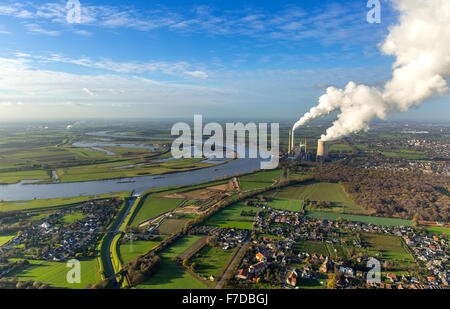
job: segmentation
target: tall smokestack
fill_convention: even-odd
[[[307,147],[308,143],[307,145],[308,140],[307,142],[307,137],[305,137],[305,153],[307,153]]]
[[[328,158],[328,143],[325,141],[323,141],[319,140],[318,143],[317,153],[317,157],[326,158]]]
[[[292,129],[289,129],[289,140],[288,153],[290,154],[292,150],[291,144],[292,136]]]
[[[291,147],[292,152],[296,151],[295,150],[295,130],[292,130],[292,134]]]

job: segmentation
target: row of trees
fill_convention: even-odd
[[[128,279],[131,286],[135,286],[145,281],[149,277],[153,275],[157,270],[162,262],[160,257],[153,253],[136,258],[127,264],[125,269],[128,275]]]

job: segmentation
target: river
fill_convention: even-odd
[[[124,192],[134,190],[137,195],[149,189],[183,185],[193,185],[227,176],[232,176],[244,173],[248,173],[260,169],[262,159],[237,159],[228,162],[222,165],[197,170],[161,175],[146,176],[109,180],[93,181],[70,183],[59,183],[39,184],[24,180],[16,184],[0,185],[0,200],[5,201],[23,201],[37,199],[62,198]],[[94,136],[118,138],[128,138],[160,140],[163,138],[143,137],[133,137],[116,134],[110,134],[106,132],[88,133],[89,136]]]

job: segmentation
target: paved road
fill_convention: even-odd
[[[223,275],[218,283],[215,287],[215,289],[222,289],[224,286],[226,282],[224,278],[226,277],[226,275],[229,271],[233,271],[240,263],[242,259],[242,254],[246,247],[246,243],[250,240],[250,238],[254,231],[256,222],[256,218],[257,218],[259,214],[259,210],[254,218],[254,222],[253,223],[252,228],[247,237],[242,243],[242,244],[238,251],[234,256],[232,260],[228,265],[226,269],[223,273]]]
[[[114,268],[111,257],[112,253],[112,243],[114,239],[115,236],[119,233],[119,229],[130,212],[131,209],[133,205],[136,200],[136,197],[132,197],[134,198],[130,199],[128,203],[129,203],[128,208],[125,212],[120,221],[117,225],[108,243],[107,250],[108,254],[106,255],[107,259],[107,263],[108,273],[111,274],[115,274]],[[113,288],[118,289],[120,288],[120,286],[115,276],[112,280]]]

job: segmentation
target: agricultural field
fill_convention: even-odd
[[[245,216],[241,215],[242,211],[257,211],[254,207],[245,206],[244,202],[239,202],[225,208],[221,210],[206,221],[205,225],[211,226],[215,226],[225,228],[233,228],[244,229],[251,230],[253,223],[253,217]]]
[[[275,209],[285,210],[292,211],[300,212],[302,210],[303,206],[303,201],[295,200],[294,200],[273,199],[268,202],[268,207]]]
[[[380,257],[386,260],[389,260],[402,265],[414,265],[415,263],[413,258],[410,252],[402,242],[400,238],[395,236],[389,235],[378,234],[370,233],[362,233],[361,238],[363,244],[367,245],[369,249],[363,249],[368,255],[377,256],[381,255]]]
[[[96,258],[91,259],[86,259],[81,261],[81,283],[69,284],[67,281],[67,274],[70,270],[65,262],[54,262],[30,260],[30,265],[9,274],[8,275],[9,278],[16,277],[21,281],[31,280],[49,284],[53,287],[61,288],[80,289],[84,289],[89,285],[95,284],[100,280],[98,262]]]
[[[175,199],[159,197],[155,197],[151,195],[147,196],[138,210],[131,224],[131,225],[136,226],[141,223],[145,221],[159,216],[165,213],[173,210],[183,202],[183,199]]]
[[[259,189],[267,187],[271,185],[280,178],[281,174],[281,170],[277,169],[274,170],[257,172],[255,173],[242,176],[239,177],[240,186],[242,191],[246,191]]]
[[[120,257],[123,263],[126,263],[141,255],[142,255],[155,248],[160,242],[164,240],[164,237],[160,237],[160,240],[150,241],[136,241],[130,242],[130,241],[123,244],[120,244]]]
[[[299,252],[306,252],[310,254],[314,254],[326,256],[330,256],[330,253],[325,243],[312,241],[300,241],[296,243],[295,242],[294,249],[295,250]]]
[[[279,169],[273,169],[275,170],[262,171],[251,174],[240,176],[239,179],[242,182],[263,182],[272,184],[274,181],[279,179],[281,175],[281,170]]]
[[[308,211],[306,215],[312,218],[318,219],[335,220],[339,218],[356,222],[378,225],[391,226],[412,226],[413,222],[409,220],[400,219],[394,218],[378,217],[374,216],[354,215],[348,214],[343,214],[327,212]]]
[[[366,212],[363,208],[350,200],[350,199],[339,184],[310,182],[310,183],[285,187],[278,191],[270,191],[264,195],[270,198],[273,197],[279,200],[293,200],[302,202],[306,200],[318,202],[320,201],[325,202],[331,202],[331,208],[321,209],[326,211],[335,212],[357,214],[365,214]],[[307,209],[309,209],[308,205]]]
[[[98,195],[88,196],[84,196],[67,198],[63,198],[47,199],[26,201],[6,202],[0,202],[0,212],[19,211],[35,211],[42,210],[71,205],[91,200],[100,199],[104,199],[116,197],[123,198],[131,196],[131,192],[124,192],[122,193],[115,193]]]
[[[163,235],[170,235],[177,232],[178,231],[186,224],[187,220],[179,219],[165,219],[158,229],[159,233]]]
[[[49,175],[46,171],[42,170],[31,170],[29,171],[24,171],[8,172],[0,173],[0,184],[12,184],[17,183],[23,180],[28,180],[41,181],[50,180],[50,176]]]
[[[173,258],[177,257],[187,250],[198,241],[202,237],[194,236],[186,236],[175,243],[168,248],[161,252],[162,263],[159,270],[147,281],[137,286],[138,289],[204,289],[208,287],[205,284],[188,273],[183,267],[178,265],[173,262]]]
[[[351,152],[352,150],[353,149],[349,146],[345,144],[337,143],[332,143],[331,145],[330,143],[329,150],[331,152]]]
[[[203,248],[188,261],[191,263],[196,263],[195,272],[202,277],[207,278],[213,275],[217,279],[221,277],[223,272],[234,252],[233,250],[223,250],[218,247],[214,247],[206,246]]]
[[[392,157],[396,158],[396,157],[405,159],[416,160],[427,159],[427,158],[426,154],[412,151],[405,149],[399,149],[401,150],[391,151],[385,151],[381,154],[387,157]]]
[[[425,229],[430,232],[443,235],[447,237],[450,237],[450,228],[440,227],[432,227],[429,226],[425,227]]]
[[[267,187],[271,185],[271,183],[263,182],[255,182],[245,181],[241,181],[240,184],[241,190],[244,191],[256,190],[261,189]]]

